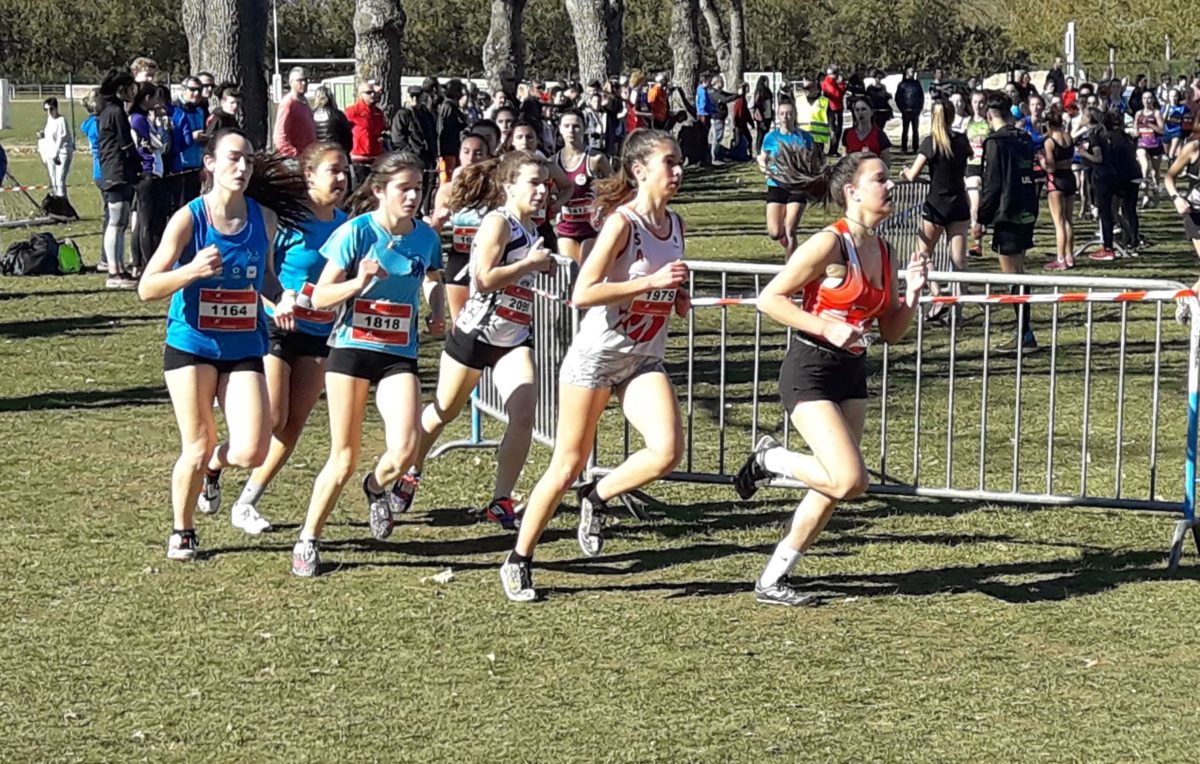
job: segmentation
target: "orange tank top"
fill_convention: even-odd
[[[846,274],[840,281],[830,277],[818,278],[804,287],[802,307],[808,312],[848,323],[865,332],[874,320],[886,311],[890,304],[892,275],[890,248],[883,239],[879,239],[880,251],[884,261],[881,286],[875,287],[870,283],[865,274],[846,220],[841,218],[831,225],[839,237],[846,267]],[[847,348],[852,353],[863,353],[866,348],[866,342]]]

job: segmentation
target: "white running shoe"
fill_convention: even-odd
[[[166,556],[169,560],[184,561],[192,561],[196,558],[199,544],[194,530],[188,530],[181,532],[173,532],[169,537]]]
[[[216,514],[220,511],[221,497],[221,491],[220,472],[212,479],[206,471],[203,479],[202,488],[197,501],[197,509],[204,514]]]
[[[530,602],[536,599],[536,591],[533,587],[531,563],[527,562],[511,562],[506,560],[500,570],[500,578],[506,595],[510,601],[519,602]]]
[[[294,545],[291,571],[294,576],[301,577],[316,577],[320,563],[319,542],[315,539],[309,540],[301,539]]]
[[[250,535],[258,535],[271,529],[271,523],[258,512],[253,505],[235,502],[231,509],[231,524]]]

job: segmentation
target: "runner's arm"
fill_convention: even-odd
[[[584,309],[590,307],[624,302],[651,289],[650,276],[623,281],[609,282],[605,280],[611,266],[628,245],[630,234],[630,224],[622,214],[613,214],[608,216],[598,236],[593,250],[585,260],[577,278],[572,297],[573,302],[577,308]]]
[[[530,256],[510,265],[498,265],[510,240],[509,229],[506,219],[502,216],[492,215],[485,220],[476,234],[473,245],[474,254],[477,258],[472,278],[479,292],[489,293],[501,290],[517,281],[529,272],[542,269],[546,258],[535,259]],[[537,250],[543,250],[540,236],[535,243]]]
[[[834,232],[826,230],[814,235],[804,242],[790,257],[782,270],[765,286],[758,299],[758,310],[777,322],[815,337],[823,338],[832,322],[806,311],[793,300],[794,296],[802,292],[808,284],[824,276],[826,267],[834,262],[839,249],[838,236]]]
[[[168,222],[159,245],[146,267],[138,284],[138,293],[141,300],[148,301],[164,299],[187,286],[201,277],[197,271],[189,266],[175,267],[179,259],[193,234],[192,217],[189,209],[185,208],[177,211]]]

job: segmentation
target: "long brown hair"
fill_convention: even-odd
[[[420,177],[424,171],[424,164],[420,158],[411,152],[403,151],[393,151],[382,156],[375,161],[368,176],[350,196],[344,206],[347,213],[354,216],[371,212],[378,208],[378,200],[375,195],[375,190],[383,187],[399,173],[407,170],[414,172]]]
[[[447,206],[452,211],[467,209],[495,209],[503,205],[506,199],[502,184],[514,182],[524,166],[546,167],[547,162],[531,152],[513,150],[507,153],[502,158],[489,160],[463,169],[453,183]]]
[[[843,209],[846,205],[845,186],[856,181],[863,165],[868,161],[880,158],[872,152],[865,151],[848,154],[833,165],[825,165],[824,151],[816,147],[799,147],[793,144],[782,144],[775,156],[774,167],[770,172],[770,177],[790,190],[799,191],[826,206],[831,203]]]
[[[632,168],[635,163],[645,164],[663,145],[678,146],[674,136],[664,131],[644,128],[638,128],[628,134],[623,144],[619,168],[613,176],[597,182],[596,212],[599,219],[605,218],[617,208],[636,197],[637,181]]]
[[[253,154],[250,161],[252,170],[244,195],[276,213],[281,227],[295,228],[312,216],[308,205],[308,194],[307,183],[303,173],[297,171],[288,159],[277,154]],[[205,146],[204,155],[215,157],[217,149],[226,137],[233,135],[241,137],[253,152],[253,145],[242,130],[236,128],[223,128],[215,132]],[[205,190],[211,189],[212,181],[210,177]]]

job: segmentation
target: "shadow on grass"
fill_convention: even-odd
[[[42,337],[83,336],[91,337],[115,334],[131,324],[151,322],[159,323],[165,320],[160,316],[92,315],[66,318],[51,318],[6,322],[0,323],[0,338],[27,339]]]
[[[98,288],[70,290],[29,291],[27,292],[18,291],[10,292],[0,292],[0,302],[30,298],[43,298],[70,297],[84,295],[102,294],[112,291],[102,287]]]
[[[114,408],[120,407],[158,405],[169,402],[169,396],[164,386],[142,386],[117,390],[98,390],[46,393],[9,398],[0,398],[0,412]]]

